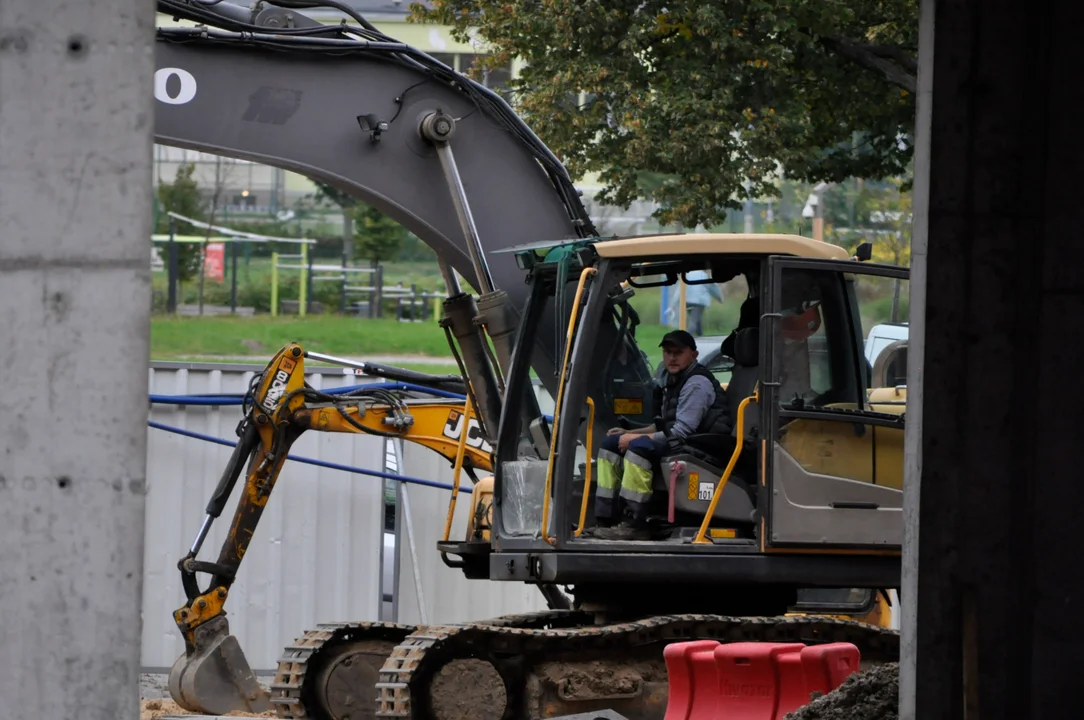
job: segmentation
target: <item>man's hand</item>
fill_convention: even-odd
[[[615,427],[607,430],[607,435],[610,436],[625,433],[624,429],[619,427]]]
[[[623,433],[619,439],[619,448],[621,452],[625,452],[628,448],[631,441],[639,436],[631,433]]]

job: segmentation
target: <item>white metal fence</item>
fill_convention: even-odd
[[[543,608],[539,593],[516,583],[467,582],[459,571],[444,567],[434,547],[444,528],[449,491],[413,484],[407,492],[422,590],[417,597],[410,551],[401,525],[396,545],[401,564],[398,570],[398,588],[382,586],[384,506],[384,482],[380,478],[288,461],[264,512],[227,603],[230,625],[255,670],[273,670],[284,645],[319,622],[381,619],[381,594],[395,595],[399,621],[418,622],[425,606],[428,622],[454,622]],[[149,421],[160,427],[149,427],[143,607],[142,666],[167,669],[183,651],[183,644],[171,613],[184,602],[177,562],[189,549],[204,518],[205,507],[230,456],[231,448],[167,431],[160,425],[234,442],[241,407],[152,404]],[[150,371],[151,395],[243,394],[258,366],[154,363]],[[382,439],[357,435],[307,433],[291,448],[292,455],[376,471],[385,471],[385,449]],[[450,484],[452,474],[447,462],[431,451],[408,444],[398,449],[403,475]],[[227,532],[237,500],[233,496],[206,541],[199,558],[214,560]],[[361,382],[337,369],[315,368],[307,379],[316,388],[329,389]],[[460,502],[453,537],[463,537],[470,492]]]
[[[448,568],[434,549],[443,534],[450,492],[423,486],[402,484],[399,492],[405,496],[400,507],[400,518],[409,513],[411,523],[401,523],[399,535],[398,617],[400,622],[436,624],[486,619],[505,614],[547,609],[537,588],[517,582],[467,580],[460,570]],[[440,479],[451,483],[452,475],[447,462],[437,454],[415,445],[405,444],[403,473],[408,476]],[[451,533],[453,539],[464,538],[470,509],[470,484],[468,480],[467,492],[460,494]],[[405,533],[407,526],[412,530],[413,542]],[[419,573],[413,573],[415,554]]]

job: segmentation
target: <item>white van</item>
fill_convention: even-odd
[[[899,323],[891,324],[877,324],[871,328],[866,340],[864,349],[866,358],[872,365],[882,350],[890,344],[899,340],[907,340],[909,335],[909,328],[907,323]]]

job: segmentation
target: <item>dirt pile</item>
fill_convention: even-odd
[[[873,667],[867,671],[851,674],[835,691],[815,698],[811,703],[785,716],[783,720],[898,720],[898,663],[891,663]]]

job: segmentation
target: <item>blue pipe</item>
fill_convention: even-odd
[[[288,459],[298,462],[352,473],[366,475],[408,483],[449,490],[453,489],[452,485],[422,479],[370,470],[293,455],[287,455]],[[174,427],[148,420],[148,426],[158,429],[192,438],[230,447],[235,447],[237,443],[220,438]]]
[[[209,394],[179,395],[169,395],[153,394],[149,396],[151,404],[169,404],[203,406],[225,406],[242,405],[244,394]],[[417,385],[410,383],[390,382],[388,383],[372,383],[341,387],[322,391],[331,394],[341,394],[361,389],[406,390],[414,390],[428,393],[436,397],[440,397],[459,400],[466,400],[466,395]]]

